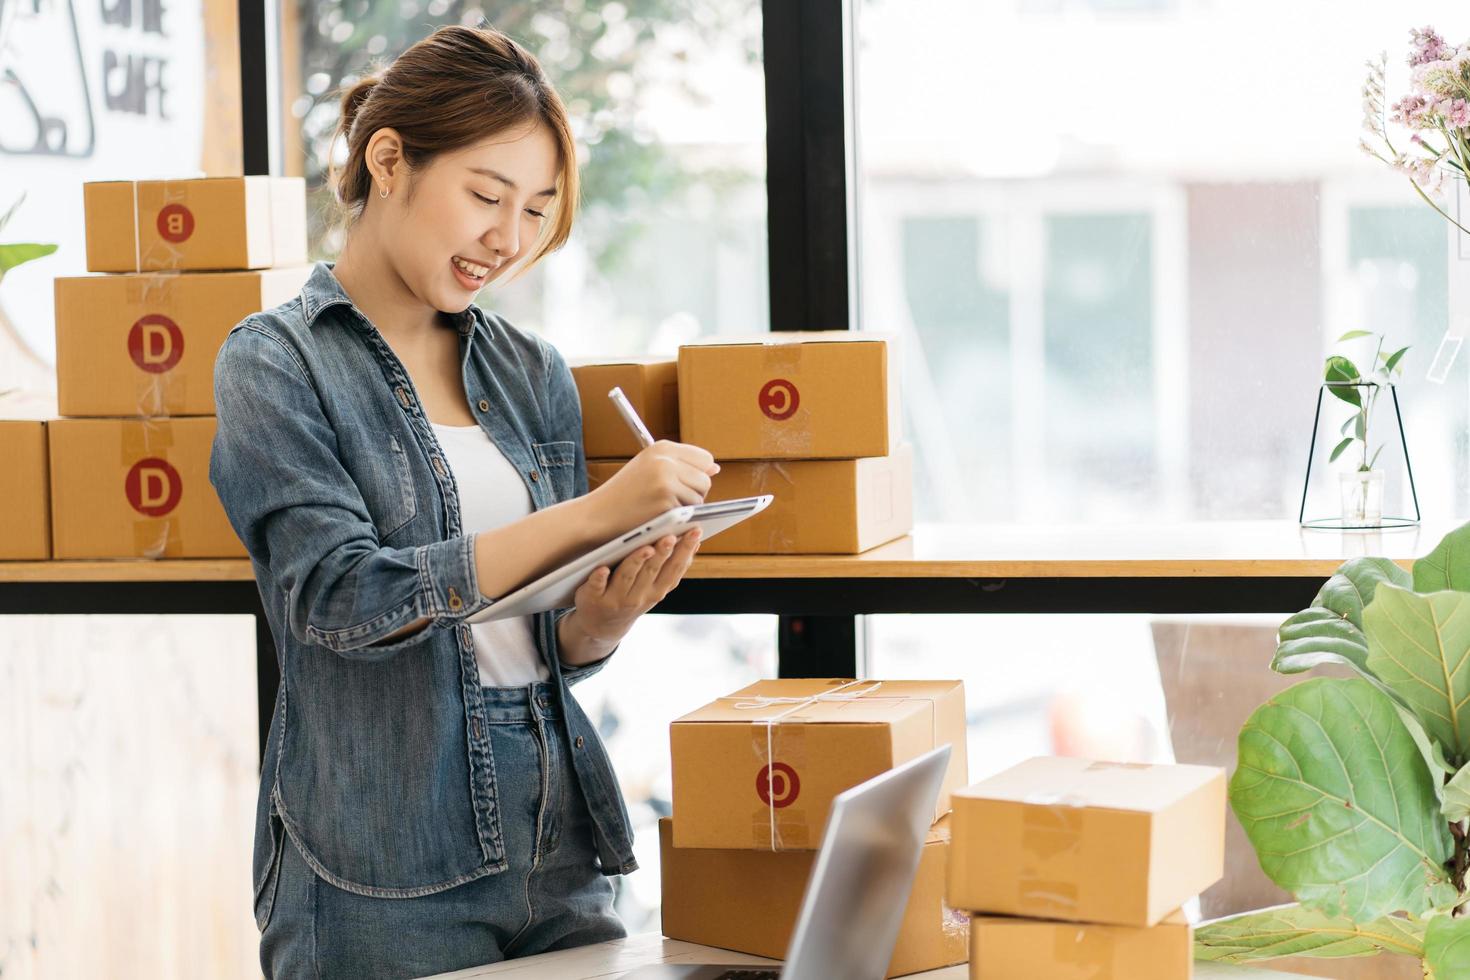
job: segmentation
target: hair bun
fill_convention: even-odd
[[[350,131],[351,126],[360,108],[370,95],[379,82],[379,77],[375,75],[371,75],[361,78],[343,93],[340,112],[343,131]]]

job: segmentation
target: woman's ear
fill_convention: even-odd
[[[387,127],[374,131],[365,150],[365,162],[373,181],[375,193],[387,197],[406,176],[406,165],[403,159],[402,139],[395,129]]]

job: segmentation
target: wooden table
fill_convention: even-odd
[[[640,966],[664,963],[710,963],[737,966],[772,966],[776,961],[665,938],[656,934],[643,934],[622,940],[513,960],[486,966],[436,975],[432,980],[475,980],[493,977],[513,977],[518,980],[610,980]],[[1195,963],[1194,980],[1299,980],[1299,975],[1263,969],[1250,969],[1211,963]],[[960,965],[913,975],[928,980],[968,980],[968,966]]]
[[[888,613],[1287,613],[1305,607],[1325,579],[1347,558],[1378,554],[1407,565],[1433,548],[1454,523],[1367,534],[1305,530],[1285,521],[1126,526],[928,525],[911,535],[856,556],[699,556],[681,586],[653,611],[678,614],[768,613],[779,616],[778,673],[782,676],[862,676],[855,615]],[[279,680],[274,647],[248,560],[0,561],[0,613],[247,613],[256,616],[258,692],[262,739],[267,728]]]

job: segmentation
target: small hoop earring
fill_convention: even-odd
[[[383,199],[387,199],[389,195],[389,189],[386,184],[381,187],[379,196]]]

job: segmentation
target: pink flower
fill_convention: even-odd
[[[1443,100],[1437,106],[1446,126],[1459,129],[1470,127],[1470,102],[1462,98]]]
[[[1424,97],[1416,93],[1405,96],[1390,107],[1390,118],[1396,123],[1407,128],[1421,128],[1425,125],[1424,118],[1432,108],[1432,104]]]
[[[1412,66],[1418,66],[1429,62],[1451,58],[1456,53],[1429,25],[1421,29],[1411,29],[1411,50],[1407,62]]]

